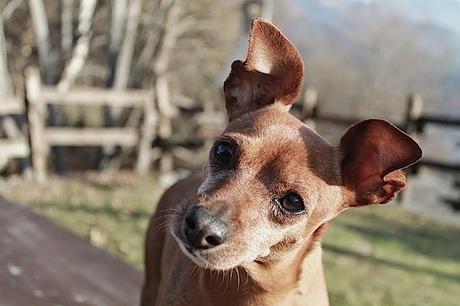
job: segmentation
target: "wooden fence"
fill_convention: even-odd
[[[406,121],[404,128],[410,134],[416,138],[423,136],[426,126],[431,125],[437,125],[454,127],[460,129],[460,118],[457,118],[449,116],[436,116],[424,114],[423,108],[424,110],[423,100],[420,95],[414,94],[409,97],[408,102]],[[425,157],[411,169],[415,175],[421,167],[427,167],[450,172],[460,172],[460,158],[457,163],[453,162],[446,162]]]
[[[28,158],[30,153],[28,141],[26,137],[17,131],[14,120],[10,117],[13,115],[21,115],[25,112],[24,99],[20,97],[10,97],[0,103],[0,121],[2,121],[2,126],[6,133],[6,138],[0,138],[0,170],[5,166],[10,159],[17,158]]]
[[[405,121],[393,123],[415,138],[419,138],[423,136],[426,125],[435,125],[448,126],[460,128],[460,118],[448,116],[433,115],[425,114],[424,109],[423,100],[420,94],[412,94],[408,97]],[[311,88],[307,88],[301,101],[300,106],[301,119],[308,124],[314,127],[317,122],[329,123],[338,125],[347,126],[357,122],[365,118],[354,118],[335,115],[329,115],[321,114],[318,105],[318,96],[315,90]],[[456,162],[448,162],[440,160],[435,160],[424,156],[422,160],[410,169],[410,174],[417,174],[420,167],[427,167],[445,171],[460,172],[460,159]]]
[[[30,134],[30,139],[32,150],[32,161],[34,174],[38,180],[45,181],[47,174],[47,160],[51,146],[108,146],[137,147],[138,153],[136,167],[137,172],[142,174],[148,171],[151,161],[151,145],[155,137],[157,116],[153,104],[153,92],[148,90],[127,90],[119,91],[91,87],[79,88],[73,88],[68,91],[60,92],[55,86],[43,86],[37,69],[29,69],[26,74],[26,88],[28,104],[28,114]],[[131,107],[143,110],[143,124],[138,128],[133,127],[85,128],[61,127],[46,127],[47,104],[64,106],[77,105],[84,106]]]
[[[0,116],[28,113],[30,146],[26,137],[0,139],[0,167],[2,160],[13,158],[27,158],[30,154],[35,176],[38,180],[46,180],[50,146],[116,146],[137,148],[136,171],[142,175],[148,171],[154,157],[167,156],[191,165],[195,160],[196,150],[209,145],[215,135],[207,130],[215,131],[218,124],[214,122],[218,116],[193,110],[201,130],[206,132],[195,139],[188,139],[188,143],[176,142],[158,135],[158,119],[161,115],[154,105],[153,90],[126,90],[120,91],[90,87],[75,87],[63,93],[54,86],[43,86],[37,69],[29,69],[26,73],[26,81],[27,111],[22,98],[16,98],[0,103]],[[47,105],[90,107],[88,106],[106,106],[116,108],[131,107],[143,113],[143,121],[137,126],[94,128],[55,127],[47,125]],[[435,116],[424,114],[422,97],[414,94],[408,98],[405,120],[395,124],[416,138],[422,136],[426,125],[433,124],[460,127],[460,119],[446,116]],[[294,112],[305,122],[314,127],[317,122],[346,126],[363,119],[322,114],[318,106],[318,93],[313,88],[307,88],[301,101],[294,106]],[[415,175],[420,167],[428,167],[450,171],[460,171],[460,163],[456,164],[425,158],[410,170]]]

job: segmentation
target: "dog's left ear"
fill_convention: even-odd
[[[409,136],[387,121],[375,119],[370,119],[358,123],[350,128],[341,139],[340,146],[343,158],[341,167],[343,183],[352,196],[348,200],[348,206],[358,206],[372,204],[385,204],[392,200],[406,185],[405,174],[401,170],[417,162],[422,156],[422,151],[416,142]]]
[[[303,73],[304,69],[303,62],[298,51],[276,27],[264,19],[257,18],[252,21],[249,39],[249,45],[245,62],[237,61],[233,62],[230,74],[224,83],[224,89],[226,108],[230,121],[245,113],[253,111],[274,103],[278,103],[288,109],[300,93],[303,82]]]

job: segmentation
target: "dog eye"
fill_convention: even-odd
[[[226,169],[231,169],[233,166],[235,157],[235,153],[236,149],[234,144],[228,141],[221,141],[217,143],[216,143],[212,151],[213,161],[219,166]]]
[[[291,214],[298,214],[302,213],[305,209],[305,207],[302,199],[300,195],[294,192],[290,192],[280,198],[276,199],[275,198],[275,202],[285,211]]]

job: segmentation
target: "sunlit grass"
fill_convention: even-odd
[[[332,305],[371,305],[382,306],[399,305],[403,306],[428,305],[457,305],[460,297],[460,227],[448,226],[421,218],[405,211],[394,205],[351,210],[338,217],[332,224],[324,244],[325,252],[324,262]]]

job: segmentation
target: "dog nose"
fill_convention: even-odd
[[[193,207],[188,213],[185,218],[184,227],[184,233],[186,238],[191,246],[197,249],[209,249],[219,245],[225,242],[227,238],[229,230],[229,226],[217,216],[210,213],[201,207]]]

